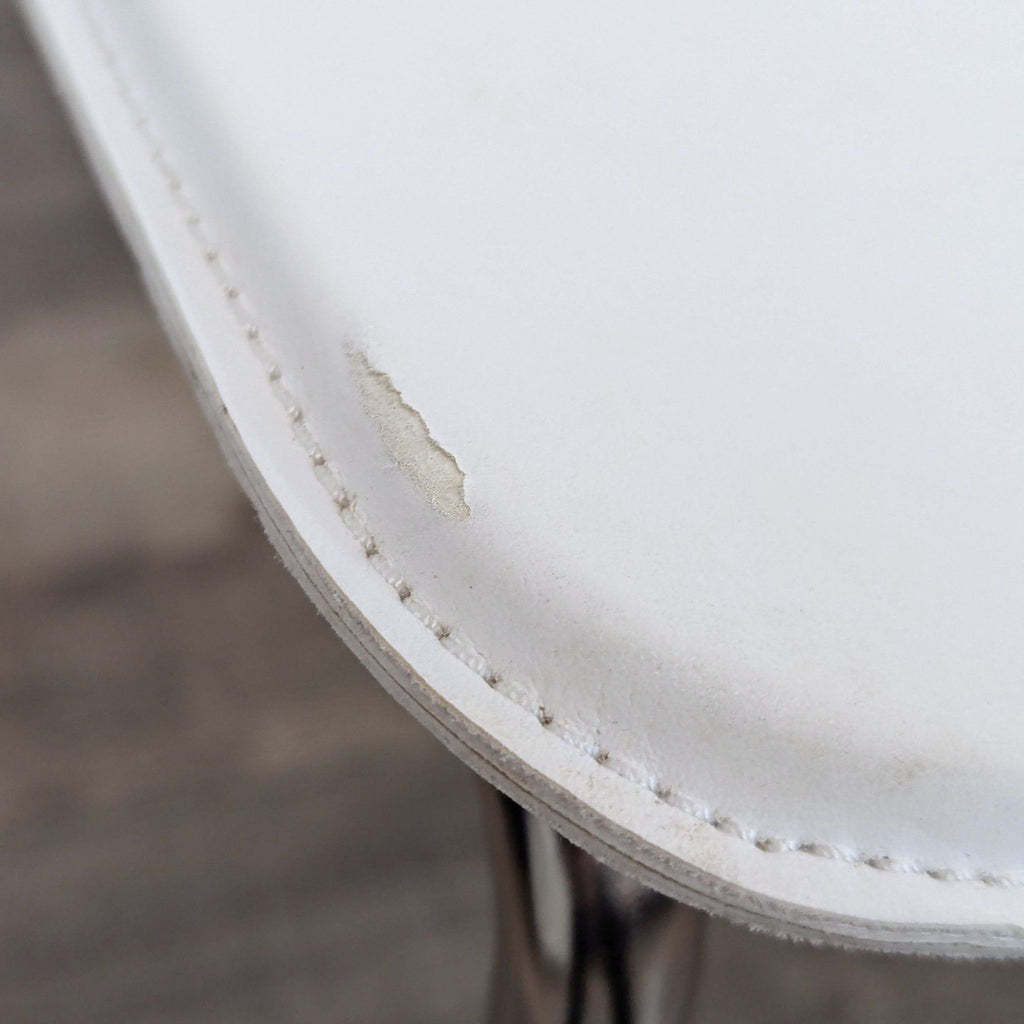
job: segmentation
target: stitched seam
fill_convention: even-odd
[[[796,852],[881,871],[927,876],[941,882],[973,882],[992,887],[1024,888],[1024,879],[1016,874],[977,870],[968,872],[924,864],[919,861],[867,853],[832,843],[770,836],[684,794],[647,772],[643,766],[605,749],[580,725],[558,719],[538,697],[532,685],[503,676],[469,638],[436,614],[430,606],[418,596],[380,550],[351,493],[342,484],[309,427],[302,410],[261,336],[260,330],[204,228],[200,214],[187,197],[182,181],[149,126],[149,119],[136,100],[87,0],[80,4],[93,41],[111,77],[114,86],[153,163],[161,173],[189,231],[220,288],[250,348],[263,367],[269,386],[289,419],[292,434],[305,453],[317,479],[333,501],[340,519],[362,549],[369,563],[394,592],[403,606],[432,634],[445,650],[482,679],[489,687],[537,718],[540,726],[614,774],[649,791],[659,801],[698,821],[767,853]]]

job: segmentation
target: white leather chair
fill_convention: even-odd
[[[387,689],[483,777],[602,861],[684,904],[787,935],[868,949],[1001,957],[1024,954],[1024,95],[1024,9],[1017,5],[804,4],[320,3],[28,0],[26,7],[96,168],[207,410],[276,547],[323,613]]]

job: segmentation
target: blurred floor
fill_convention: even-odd
[[[14,1024],[394,1022],[479,1021],[490,944],[488,884],[472,777],[370,681],[279,565],[222,461],[169,351],[12,7],[0,0],[0,1022]],[[798,947],[716,924],[710,930],[700,1022],[1009,1022],[1024,1019],[1024,967],[889,959]]]

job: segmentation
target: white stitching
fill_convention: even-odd
[[[498,672],[468,638],[443,621],[412,589],[384,556],[356,507],[354,496],[344,489],[305,421],[303,411],[283,381],[281,370],[264,345],[260,329],[246,308],[238,285],[229,278],[219,251],[206,236],[201,216],[188,199],[182,182],[150,130],[149,119],[138,106],[111,47],[107,44],[89,3],[83,0],[82,10],[94,42],[135,127],[168,188],[198,246],[200,254],[215,277],[251,348],[261,363],[273,393],[289,417],[293,435],[308,456],[314,474],[335,503],[341,521],[363,549],[371,565],[396,594],[405,608],[455,657],[492,688],[537,718],[539,725],[606,769],[649,791],[655,798],[696,820],[767,853],[797,852],[881,871],[923,875],[940,882],[976,882],[992,887],[1024,887],[1024,877],[981,870],[965,872],[874,854],[866,854],[831,843],[767,836],[666,785],[630,760],[610,753],[573,723],[559,721],[545,704],[539,701],[531,686],[515,682]]]

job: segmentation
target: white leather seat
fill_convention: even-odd
[[[325,613],[391,691],[485,776],[614,864],[691,903],[791,934],[875,947],[1009,955],[1024,951],[1024,202],[1024,9],[1013,5],[651,4],[316,3],[31,0],[27,7],[176,343],[276,545]]]

